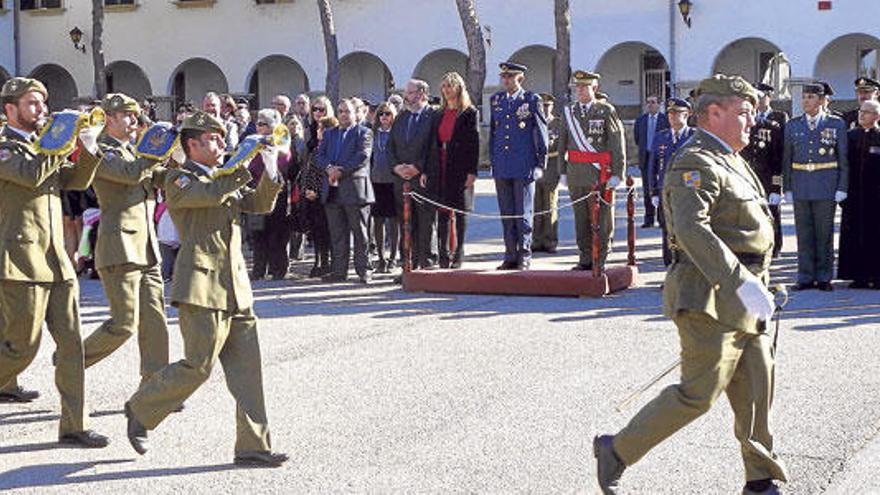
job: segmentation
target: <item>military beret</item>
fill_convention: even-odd
[[[603,92],[596,92],[595,97],[600,100],[606,100],[606,102],[609,98],[608,94],[607,94]]]
[[[598,81],[601,77],[599,74],[581,70],[573,71],[571,85],[574,86],[581,84],[588,84],[594,81]]]
[[[877,81],[870,78],[864,77],[860,77],[854,81],[854,85],[857,90],[876,90],[880,89],[880,85]]]
[[[220,132],[225,138],[226,132],[226,128],[224,123],[214,116],[202,111],[197,111],[184,119],[181,128],[183,130],[192,130],[204,132]]]
[[[0,98],[7,98],[16,99],[31,91],[36,91],[42,94],[44,98],[48,98],[48,93],[46,88],[43,83],[36,79],[20,77],[15,77],[8,80],[4,83],[0,92]]]
[[[140,106],[136,100],[122,93],[108,93],[103,99],[100,104],[101,108],[108,114],[116,112],[133,112],[140,115],[141,110]]]
[[[553,95],[549,93],[540,93],[539,95],[541,99],[544,103],[549,103],[547,102],[554,103],[555,99]]]
[[[499,64],[501,74],[509,73],[510,74],[517,74],[524,73],[528,70],[527,66],[513,62],[503,62]]]
[[[728,76],[721,74],[717,74],[701,81],[695,91],[695,96],[699,97],[705,94],[709,94],[723,97],[730,96],[739,97],[750,101],[753,105],[757,105],[758,94],[753,86],[740,76]]]
[[[691,104],[686,101],[686,100],[678,98],[670,98],[666,104],[667,111],[675,111],[677,112],[690,111],[692,108]]]
[[[827,96],[831,96],[835,94],[835,92],[832,86],[827,82],[823,81],[818,83],[823,86],[826,97]]]

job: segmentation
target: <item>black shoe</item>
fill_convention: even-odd
[[[339,274],[331,273],[321,277],[322,282],[343,282],[347,280],[347,276]]]
[[[257,281],[264,280],[266,276],[262,275],[258,275],[253,273],[251,274],[250,275],[250,280],[253,281]]]
[[[766,479],[765,480],[751,481],[744,486],[741,493],[744,495],[780,495],[782,492],[777,484],[772,481],[774,480]]]
[[[127,435],[131,445],[138,454],[143,455],[147,452],[148,448],[147,430],[134,416],[128,403],[126,403],[124,408],[127,421]]]
[[[450,265],[450,261],[447,259],[441,259],[439,262],[439,268],[444,269],[448,269]]]
[[[236,454],[234,460],[234,464],[238,466],[253,467],[264,467],[268,468],[279,467],[288,460],[288,456],[283,453],[267,452],[251,452]]]
[[[518,263],[510,261],[505,261],[495,269],[500,270],[517,270],[518,268]]]
[[[277,273],[271,275],[273,281],[275,281],[284,280],[286,276],[286,273]]]
[[[546,252],[547,250],[543,245],[539,245],[537,246],[533,244],[531,247],[531,249],[532,253],[541,252]]]
[[[308,278],[320,278],[322,275],[323,277],[322,268],[316,265],[314,266],[313,266],[309,273]]]
[[[831,283],[832,282],[818,282],[817,286],[818,290],[826,292],[830,292],[833,291],[833,287]]]
[[[597,481],[604,495],[616,494],[619,487],[619,481],[626,467],[614,451],[613,446],[613,437],[609,435],[594,436],[593,443],[594,456],[597,462]]]
[[[358,282],[362,284],[367,285],[372,281],[372,276],[368,272],[358,276]]]
[[[791,289],[791,290],[796,291],[800,291],[809,290],[813,289],[817,287],[817,284],[814,282],[802,282],[794,285]]]
[[[587,264],[579,263],[570,269],[573,271],[591,271],[592,269],[592,264]]]
[[[377,263],[376,268],[376,273],[389,273],[387,262],[387,261],[383,259],[379,259]]]
[[[40,397],[40,393],[35,390],[27,390],[20,386],[16,386],[13,388],[0,391],[0,403],[26,403],[31,402]]]
[[[91,430],[85,430],[80,432],[64,434],[58,439],[61,444],[77,446],[84,448],[103,448],[108,446],[110,442],[108,437],[99,434]]]
[[[386,271],[383,273],[390,273],[395,269],[397,268],[397,263],[394,258],[386,260]]]
[[[645,221],[641,226],[641,228],[652,228],[654,227],[654,223],[652,220],[651,222]]]
[[[557,253],[557,246],[553,245],[555,246],[549,246],[544,249],[545,252],[550,254],[554,254]]]
[[[178,413],[184,411],[186,408],[184,403],[181,403],[181,404],[171,412],[176,413]]]
[[[517,264],[517,269],[520,270],[529,270],[530,268],[530,260],[523,260]]]
[[[848,285],[848,288],[853,289],[867,289],[871,287],[870,283],[868,281],[864,280],[855,280]]]
[[[462,262],[461,260],[456,260],[451,263],[450,262],[449,268],[452,269],[459,269],[461,268],[463,263]]]

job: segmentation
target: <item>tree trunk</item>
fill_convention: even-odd
[[[571,27],[570,4],[569,0],[555,0],[556,51],[554,68],[553,91],[556,102],[555,108],[559,111],[569,102],[569,91],[568,87],[571,74],[570,60],[571,42]]]
[[[476,0],[456,0],[468,48],[468,69],[465,77],[470,94],[475,105],[480,108],[482,101],[483,92],[486,76],[486,54],[485,43],[481,26],[476,12]]]
[[[94,73],[94,78],[95,94],[98,99],[102,98],[107,92],[105,62],[103,48],[104,0],[92,0],[92,37],[91,42]]]
[[[325,93],[334,105],[339,101],[339,63],[337,39],[331,4],[329,0],[317,0],[322,26],[325,48],[327,68],[325,86]]]

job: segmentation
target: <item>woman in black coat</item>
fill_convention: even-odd
[[[429,192],[442,204],[458,210],[471,211],[474,203],[474,183],[476,179],[479,156],[479,136],[477,112],[471,101],[462,76],[455,72],[450,72],[441,79],[441,111],[434,125],[436,138],[433,143],[427,172],[423,177]],[[450,235],[451,210],[437,209],[440,268],[461,268],[467,217],[462,213],[455,213],[454,250],[449,249],[453,240]]]

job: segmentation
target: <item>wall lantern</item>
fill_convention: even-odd
[[[74,27],[69,33],[70,38],[73,44],[75,49],[79,50],[83,53],[87,52],[86,51],[86,47],[82,42],[83,33],[78,27]]]
[[[678,3],[678,7],[681,14],[683,20],[689,29],[691,26],[691,21],[690,14],[693,4],[691,0],[680,0]]]

